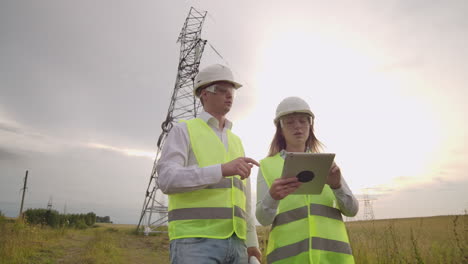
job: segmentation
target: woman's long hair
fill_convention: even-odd
[[[281,130],[281,122],[278,121],[276,125],[276,131],[272,141],[270,145],[270,149],[268,154],[268,158],[275,155],[279,152],[284,149],[286,149],[286,141],[284,136]],[[314,133],[313,120],[310,123],[309,136],[307,140],[306,140],[304,152],[311,151],[309,152],[315,153],[319,153],[323,147],[323,145],[316,137]]]

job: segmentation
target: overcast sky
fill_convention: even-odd
[[[463,213],[468,207],[468,177],[468,129],[466,120],[468,91],[468,36],[467,1],[371,1],[114,1],[2,0],[0,6],[0,210],[11,217],[18,214],[25,171],[29,170],[25,208],[45,208],[50,199],[58,211],[72,213],[92,211],[101,216],[109,215],[115,223],[137,223],[153,165],[157,142],[168,107],[177,71],[179,48],[176,40],[191,6],[208,12],[202,35],[221,55],[221,59],[207,44],[202,59],[202,67],[214,63],[228,64],[244,87],[238,91],[233,109],[228,116],[234,123],[233,131],[242,137],[247,156],[259,160],[265,156],[274,131],[272,120],[277,104],[287,96],[300,96],[308,102],[316,116],[315,128],[318,138],[327,146],[325,151],[337,153],[336,160],[353,192],[360,197],[365,191],[374,198],[373,207],[376,218],[408,217]],[[256,169],[251,176],[256,183]]]

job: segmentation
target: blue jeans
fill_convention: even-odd
[[[225,239],[197,238],[191,238],[175,239],[170,242],[170,260],[171,264],[244,264],[248,263],[247,249],[244,240],[240,239],[235,234],[229,238]]]

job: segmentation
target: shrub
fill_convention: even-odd
[[[63,227],[73,227],[77,228],[82,229],[93,226],[96,221],[96,217],[95,213],[91,212],[86,214],[66,214],[68,215],[59,214],[56,210],[38,209],[27,209],[24,214],[27,222],[31,224],[35,224],[46,225],[50,226],[54,228]]]
[[[28,223],[33,224],[45,224],[46,222],[46,218],[45,220],[47,210],[45,209],[27,209],[24,213],[25,218]]]
[[[80,218],[79,218],[75,224],[75,228],[80,229],[85,229],[89,227],[86,223],[85,220],[86,219]]]
[[[96,214],[92,213],[94,212],[89,212],[89,213],[85,215],[85,222],[87,226],[93,226],[95,224],[96,220]]]
[[[102,216],[96,216],[96,222],[101,223],[113,223],[110,221],[110,217],[108,216],[100,217]]]

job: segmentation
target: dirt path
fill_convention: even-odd
[[[82,258],[86,251],[86,245],[90,242],[93,237],[93,235],[87,232],[83,231],[84,232],[74,232],[70,234],[65,235],[65,237],[61,239],[57,242],[57,250],[53,250],[60,254],[56,262],[58,264],[77,264],[82,263]]]
[[[168,245],[168,240],[164,238],[160,237],[151,237],[131,235],[129,235],[122,237],[121,242],[124,261],[126,263],[144,264],[147,263],[168,263],[169,258],[168,255],[169,250]]]
[[[134,235],[128,228],[102,227],[84,230],[72,230],[63,237],[49,244],[41,250],[46,254],[41,254],[42,263],[73,264],[116,263],[130,263],[135,264],[158,263],[164,264],[169,262],[169,242],[166,234],[160,234],[153,236]],[[50,261],[45,261],[46,257]]]

